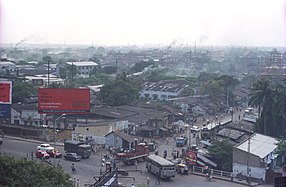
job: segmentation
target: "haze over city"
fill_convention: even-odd
[[[274,46],[281,47],[285,46],[285,0],[215,0],[182,0],[178,1],[172,0],[158,0],[154,1],[148,0],[123,0],[119,1],[113,0],[87,0],[83,1],[75,0],[62,0],[58,1],[54,0],[45,1],[33,0],[0,0],[1,16],[0,43],[17,43],[21,41],[28,43],[61,44],[114,45],[134,45],[156,44],[167,45],[175,40],[183,46],[194,45],[195,42],[197,45],[214,46],[218,45],[261,46]]]

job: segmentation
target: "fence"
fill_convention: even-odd
[[[213,176],[221,177],[231,180],[232,174],[232,172],[222,171],[221,170],[209,169],[210,174]],[[197,166],[193,166],[193,170],[191,171],[201,173],[203,174],[204,168],[202,167]]]

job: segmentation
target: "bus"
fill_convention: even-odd
[[[170,179],[171,177],[175,177],[176,170],[175,165],[175,164],[168,160],[161,157],[157,155],[149,155],[146,159],[146,167],[148,171],[149,172],[154,174],[157,176],[159,175],[160,178]]]

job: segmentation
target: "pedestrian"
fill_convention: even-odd
[[[155,155],[158,155],[158,149],[155,150]]]
[[[179,158],[179,150],[177,150],[176,153],[177,154],[176,157]]]
[[[135,170],[137,170],[137,166],[138,164],[136,159],[134,163],[135,167]]]
[[[76,169],[74,163],[73,163],[71,167],[73,175],[74,174],[76,174]]]
[[[240,114],[238,118],[239,118],[240,121]]]
[[[33,160],[33,151],[31,151],[31,160]]]
[[[57,164],[57,167],[61,168],[59,167],[61,167],[60,163],[60,159]]]
[[[161,174],[157,173],[157,184],[160,184],[160,175]]]
[[[166,159],[167,155],[167,151],[165,149],[163,157]]]
[[[151,178],[147,177],[147,187],[151,186],[150,185],[150,179]]]

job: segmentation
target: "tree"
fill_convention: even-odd
[[[269,123],[273,123],[273,113],[275,110],[274,106],[275,102],[275,93],[270,84],[268,80],[262,79],[257,82],[256,82],[251,90],[249,102],[249,105],[254,107],[258,107],[259,116],[263,119],[263,134],[268,135],[267,128],[267,120]],[[261,124],[261,120],[256,124]],[[262,112],[261,110],[262,107]]]
[[[26,82],[14,82],[12,89],[12,99],[13,103],[23,102],[26,99],[36,94],[37,93],[37,89],[31,84]]]
[[[124,74],[122,74],[113,81],[110,82],[105,85],[101,88],[101,90],[98,95],[98,99],[107,104],[108,105],[116,106],[121,105],[128,104],[138,98],[139,94],[139,86],[133,81]]]
[[[219,81],[215,80],[212,79],[207,82],[202,84],[201,89],[202,94],[206,94],[211,96],[210,97],[215,103],[219,104],[220,99],[220,95],[221,95],[223,90]]]
[[[69,180],[70,176],[61,169],[57,167],[53,167],[49,165],[44,164],[40,164],[36,162],[25,159],[16,160],[15,158],[7,155],[0,155],[0,186],[31,186],[35,187],[48,186],[71,187],[73,186],[72,181]]]
[[[286,145],[285,140],[281,139],[280,138],[277,144],[276,142],[277,147],[275,151],[275,155],[276,154],[280,157],[282,158],[282,163],[280,164],[284,164],[285,163],[286,153]]]
[[[212,156],[214,160],[217,164],[219,169],[226,171],[232,171],[232,160],[233,148],[231,144],[228,140],[218,141],[217,140],[212,143],[212,147],[211,145],[208,150],[210,155]]]
[[[234,105],[234,99],[233,97],[230,99],[230,95],[234,95],[232,93],[232,91],[236,85],[237,86],[239,83],[240,82],[236,79],[230,76],[224,75],[221,76],[216,79],[220,82],[223,87],[225,93],[226,99],[226,105],[229,106],[230,101],[231,100]]]

